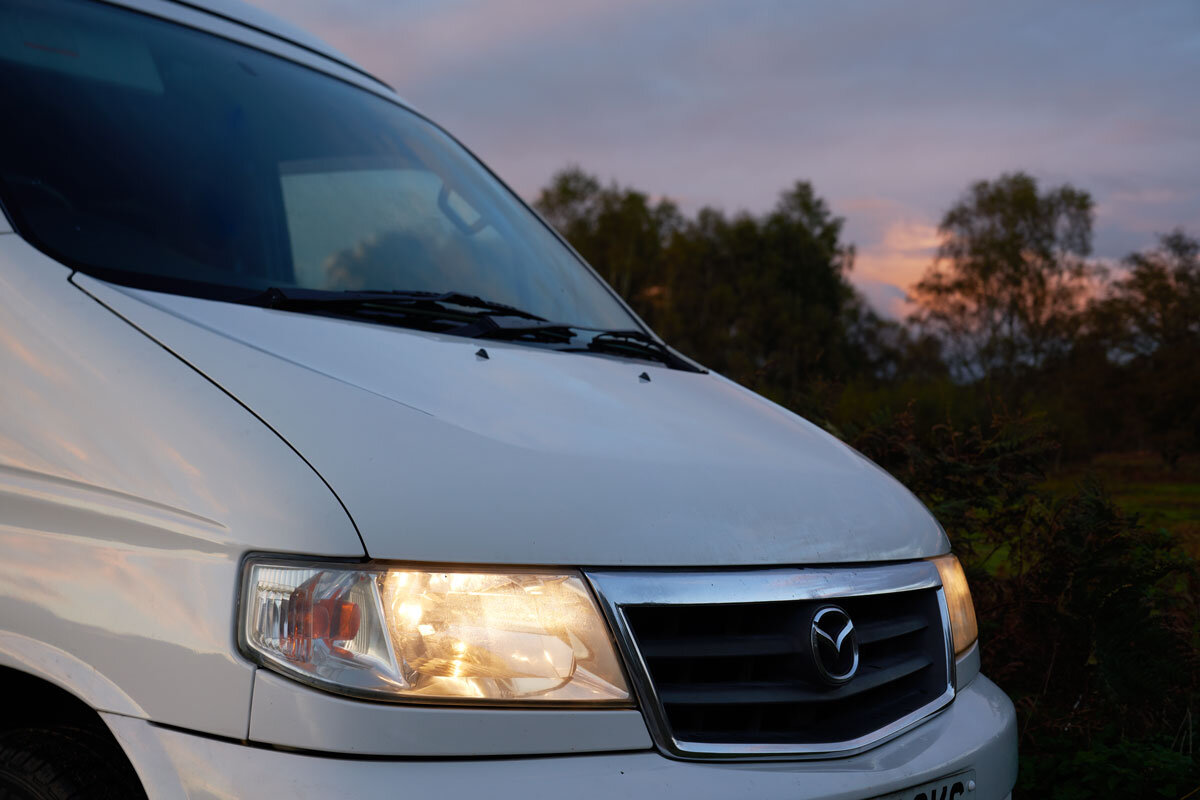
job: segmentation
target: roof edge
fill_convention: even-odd
[[[274,15],[238,0],[168,0],[173,4],[181,6],[212,16],[282,41],[347,68],[395,93],[393,87],[314,35]]]

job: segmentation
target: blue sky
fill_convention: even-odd
[[[706,205],[763,212],[792,181],[806,178],[847,222],[847,238],[860,249],[853,279],[877,307],[896,313],[904,291],[929,262],[940,214],[975,180],[1022,168],[1049,185],[1068,181],[1091,192],[1097,201],[1096,256],[1112,260],[1152,243],[1156,234],[1180,225],[1200,236],[1200,1],[1072,0],[815,2],[772,0],[252,0],[256,4],[315,33],[389,82],[409,101],[448,127],[521,193],[532,199],[554,171],[573,162],[605,178],[675,199],[688,211]]]

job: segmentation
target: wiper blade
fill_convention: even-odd
[[[542,322],[547,321],[543,317],[510,305],[458,292],[437,292],[402,290],[337,291],[296,288],[271,287],[262,292],[242,299],[241,303],[285,310],[334,310],[368,306],[375,306],[401,309],[409,308],[451,312],[446,305],[484,310],[493,315],[511,316]]]
[[[575,328],[567,324],[535,319],[513,319],[505,316],[483,313],[471,322],[458,328],[444,331],[449,334],[473,338],[511,340],[522,339],[533,339],[544,342],[568,344],[579,334]]]
[[[617,355],[622,355],[659,361],[672,368],[697,373],[704,373],[708,371],[699,367],[676,353],[668,347],[643,331],[632,329],[602,331],[594,336],[586,345],[587,351]]]

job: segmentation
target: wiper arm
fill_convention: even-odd
[[[518,317],[543,322],[547,322],[543,317],[506,304],[458,292],[435,292],[404,290],[337,291],[295,288],[271,287],[260,293],[241,299],[241,303],[285,310],[334,310],[368,306],[376,306],[402,309],[408,308],[453,312],[443,306],[450,305],[485,310],[494,316],[498,315]]]
[[[594,336],[586,345],[587,351],[628,356],[659,361],[672,368],[697,373],[704,373],[708,371],[695,365],[643,331],[633,329],[602,331]]]

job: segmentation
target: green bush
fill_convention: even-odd
[[[1194,758],[1164,743],[1130,740],[1099,741],[1081,750],[1074,739],[1066,738],[1039,751],[1023,753],[1016,796],[1054,797],[1058,800],[1093,800],[1097,798],[1180,798],[1200,786],[1200,768]]]
[[[1008,691],[1018,708],[1022,755],[1020,785],[1045,797],[1175,797],[1200,786],[1200,769],[1193,754],[1189,727],[1200,696],[1200,647],[1197,564],[1166,531],[1147,530],[1135,516],[1122,513],[1097,481],[1087,479],[1063,495],[1044,490],[1044,470],[1058,450],[1045,425],[1035,418],[1004,415],[962,431],[946,423],[920,432],[910,409],[895,415],[877,411],[862,425],[843,424],[834,430],[905,483],[928,505],[946,529],[970,577],[980,623],[984,671]]]

